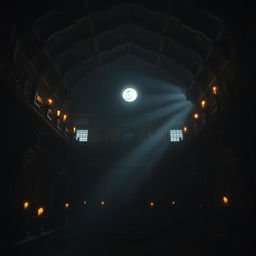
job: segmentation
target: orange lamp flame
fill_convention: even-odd
[[[65,113],[63,116],[63,121],[64,123],[67,119],[67,115]]]
[[[73,133],[76,133],[76,127],[73,127]]]
[[[206,101],[204,100],[202,100],[201,103],[202,108],[204,109],[206,106]]]
[[[187,129],[186,125],[183,129],[184,133],[186,133],[188,129]]]
[[[224,196],[223,195],[222,200],[224,204],[228,204],[229,200],[228,197]]]
[[[49,97],[47,101],[49,105],[52,105],[53,103],[53,99],[50,98]]]
[[[59,110],[57,110],[57,117],[59,117],[61,113],[61,111]]]
[[[29,205],[29,202],[25,201],[27,202],[24,202],[24,209],[28,209]]]
[[[199,116],[196,112],[194,115],[195,120],[196,119],[200,118],[199,117]]]
[[[65,203],[65,208],[69,208],[70,204],[69,203]]]
[[[217,86],[213,86],[212,89],[212,93],[215,95],[217,95],[218,87]]]
[[[44,212],[44,209],[41,207],[40,207],[37,212],[38,214],[38,216],[42,216]]]

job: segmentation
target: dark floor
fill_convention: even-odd
[[[89,218],[83,219],[83,215],[77,216],[70,220],[71,224],[69,227],[57,231],[35,240],[9,250],[5,255],[47,256],[90,255],[109,255],[113,256],[140,255],[195,255],[199,256],[218,255],[256,255],[252,251],[253,245],[247,235],[240,232],[227,232],[226,227],[221,228],[221,225],[209,225],[207,227],[197,219],[191,220],[187,220],[182,217],[174,218],[170,220],[156,216],[142,216],[135,218],[123,218],[116,216],[110,218],[105,212],[104,216],[93,215]]]

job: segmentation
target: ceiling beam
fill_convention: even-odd
[[[77,68],[78,68],[83,65],[86,61],[87,60],[88,61],[95,57],[98,58],[98,55],[102,56],[110,53],[119,49],[123,47],[123,48],[129,49],[129,53],[132,53],[132,46],[134,46],[143,51],[156,57],[160,55],[160,57],[167,60],[171,63],[173,64],[173,70],[175,70],[179,69],[180,71],[183,75],[188,74],[192,77],[193,77],[193,75],[191,71],[175,60],[169,58],[156,51],[150,50],[140,45],[134,43],[128,42],[126,43],[117,45],[110,49],[106,51],[101,51],[92,55],[92,56],[78,63],[66,72],[62,74],[65,75],[67,75],[72,72]],[[159,63],[159,67],[161,68],[161,66]],[[128,44],[128,48],[127,47]]]
[[[174,73],[171,74],[171,73],[154,64],[155,63],[151,63],[136,56],[131,54],[128,54],[112,60],[107,61],[93,70],[87,73],[84,73],[83,77],[80,77],[79,80],[84,82],[84,80],[89,78],[89,76],[93,74],[95,72],[99,71],[99,69],[117,62],[129,56],[130,56],[145,64],[153,67],[157,69],[165,74],[170,77],[169,82],[178,86],[184,88],[186,87],[184,83],[181,81],[179,79],[176,75],[178,74]],[[75,82],[72,87],[73,88],[79,84],[79,82]]]
[[[168,20],[166,16],[164,16],[164,21],[162,29],[162,34],[164,34],[168,31],[169,25],[169,18]],[[164,49],[165,44],[165,40],[163,36],[160,41],[159,52],[161,53]],[[161,56],[159,53],[156,60],[156,64],[159,65],[161,60]]]
[[[89,15],[93,16],[102,15],[102,12],[107,13],[111,12],[114,8],[136,8],[145,10],[156,15],[157,14],[160,16],[164,15],[168,17],[168,19],[173,20],[179,20],[179,23],[186,26],[186,27],[190,28],[188,25],[182,23],[181,19],[170,15],[170,9],[171,11],[173,5],[173,1],[169,0],[168,3],[168,7],[163,9],[161,12],[153,10],[145,6],[133,3],[123,3],[118,5],[112,6],[109,9],[102,11],[91,12],[87,11],[86,14]],[[203,35],[206,39],[207,37],[204,32],[195,28],[191,28],[191,30],[198,34]],[[58,15],[58,11],[54,10],[54,12],[52,12],[44,17],[53,16],[55,17],[51,20],[57,20],[54,18],[59,16]],[[72,26],[76,26],[79,20],[87,18],[88,16],[84,15],[86,16],[77,16],[76,21],[77,22],[70,25]],[[49,39],[51,37],[55,34],[66,29],[66,26],[64,29],[63,27],[58,29],[58,31],[55,31],[50,34],[47,38]],[[207,18],[212,20],[219,25],[221,23],[219,20],[213,19],[208,14]],[[84,9],[91,10],[88,1],[85,1],[84,6],[88,6],[89,7]],[[39,19],[39,20],[34,23],[39,25],[43,23],[43,19]],[[202,15],[202,9],[198,10],[198,15]],[[59,10],[59,14],[61,14],[63,10]],[[210,39],[208,38],[210,41],[215,39]],[[203,29],[204,27],[200,28]]]
[[[92,43],[94,51],[97,53],[97,58],[100,65],[102,64],[101,54],[100,56],[99,52],[100,50],[99,47],[99,43],[97,37],[97,36],[93,36],[92,38]],[[96,32],[93,19],[91,16],[88,16],[87,21],[88,26],[90,31],[92,35],[95,35],[96,33]]]
[[[141,28],[145,31],[149,33],[153,33],[162,38],[176,44],[177,45],[181,48],[192,54],[193,54],[201,58],[205,57],[206,56],[202,54],[201,50],[194,49],[189,43],[186,45],[180,40],[174,39],[166,34],[167,32],[165,29],[170,26],[170,22],[165,19],[165,24],[167,24],[163,26],[161,31],[157,31],[142,24],[138,24],[137,22],[125,22],[121,24],[119,24],[115,26],[111,26],[111,28],[102,30],[103,31],[95,31],[94,27],[91,22],[90,19],[87,19],[88,25],[90,28],[90,36],[87,37],[83,39],[76,40],[72,40],[72,42],[68,44],[64,48],[64,49],[57,48],[57,51],[62,51],[57,53],[58,54],[53,56],[56,57],[62,53],[60,52],[63,52],[70,48],[75,48],[77,43],[77,42],[81,42],[91,40],[92,38],[100,36],[104,34],[112,31],[122,26],[129,24],[132,26],[136,26]],[[208,42],[209,46],[212,42]],[[56,36],[60,33],[56,33],[55,36]],[[48,44],[48,48],[50,46],[49,42]],[[51,48],[48,49],[51,51]],[[54,37],[50,38],[53,39]]]

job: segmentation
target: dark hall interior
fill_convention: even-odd
[[[187,0],[130,0],[89,0],[15,1],[5,1],[0,11],[1,24],[0,59],[2,148],[1,181],[2,206],[0,255],[48,256],[117,255],[226,255],[255,255],[255,186],[254,147],[255,135],[254,126],[255,112],[253,92],[256,32],[255,8],[250,2]]]

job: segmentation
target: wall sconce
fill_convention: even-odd
[[[28,209],[29,207],[29,202],[25,201],[27,202],[24,202],[23,206],[24,210]]]
[[[42,108],[43,104],[43,101],[41,97],[40,96],[38,91],[36,91],[35,94],[34,99],[34,103],[38,108]]]
[[[202,100],[201,103],[202,108],[205,109],[206,105],[206,101],[204,100]]]
[[[67,115],[65,113],[63,116],[63,122],[66,122],[67,118]]]
[[[48,108],[48,109],[46,113],[46,117],[50,120],[54,119],[53,118],[53,112],[51,108]]]
[[[212,91],[213,95],[217,95],[218,91],[218,87],[217,86],[213,86],[212,89]]]
[[[194,119],[198,119],[199,117],[199,116],[196,112],[194,115]]]
[[[58,109],[56,114],[57,116],[57,127],[60,131],[61,129],[61,120],[60,119],[61,111],[59,110]]]
[[[40,207],[37,212],[37,216],[42,216],[44,212],[44,208]]]
[[[53,103],[53,99],[49,98],[47,100],[48,105],[51,106]]]
[[[224,196],[223,195],[222,200],[223,204],[226,205],[230,202],[229,201],[228,197]]]

